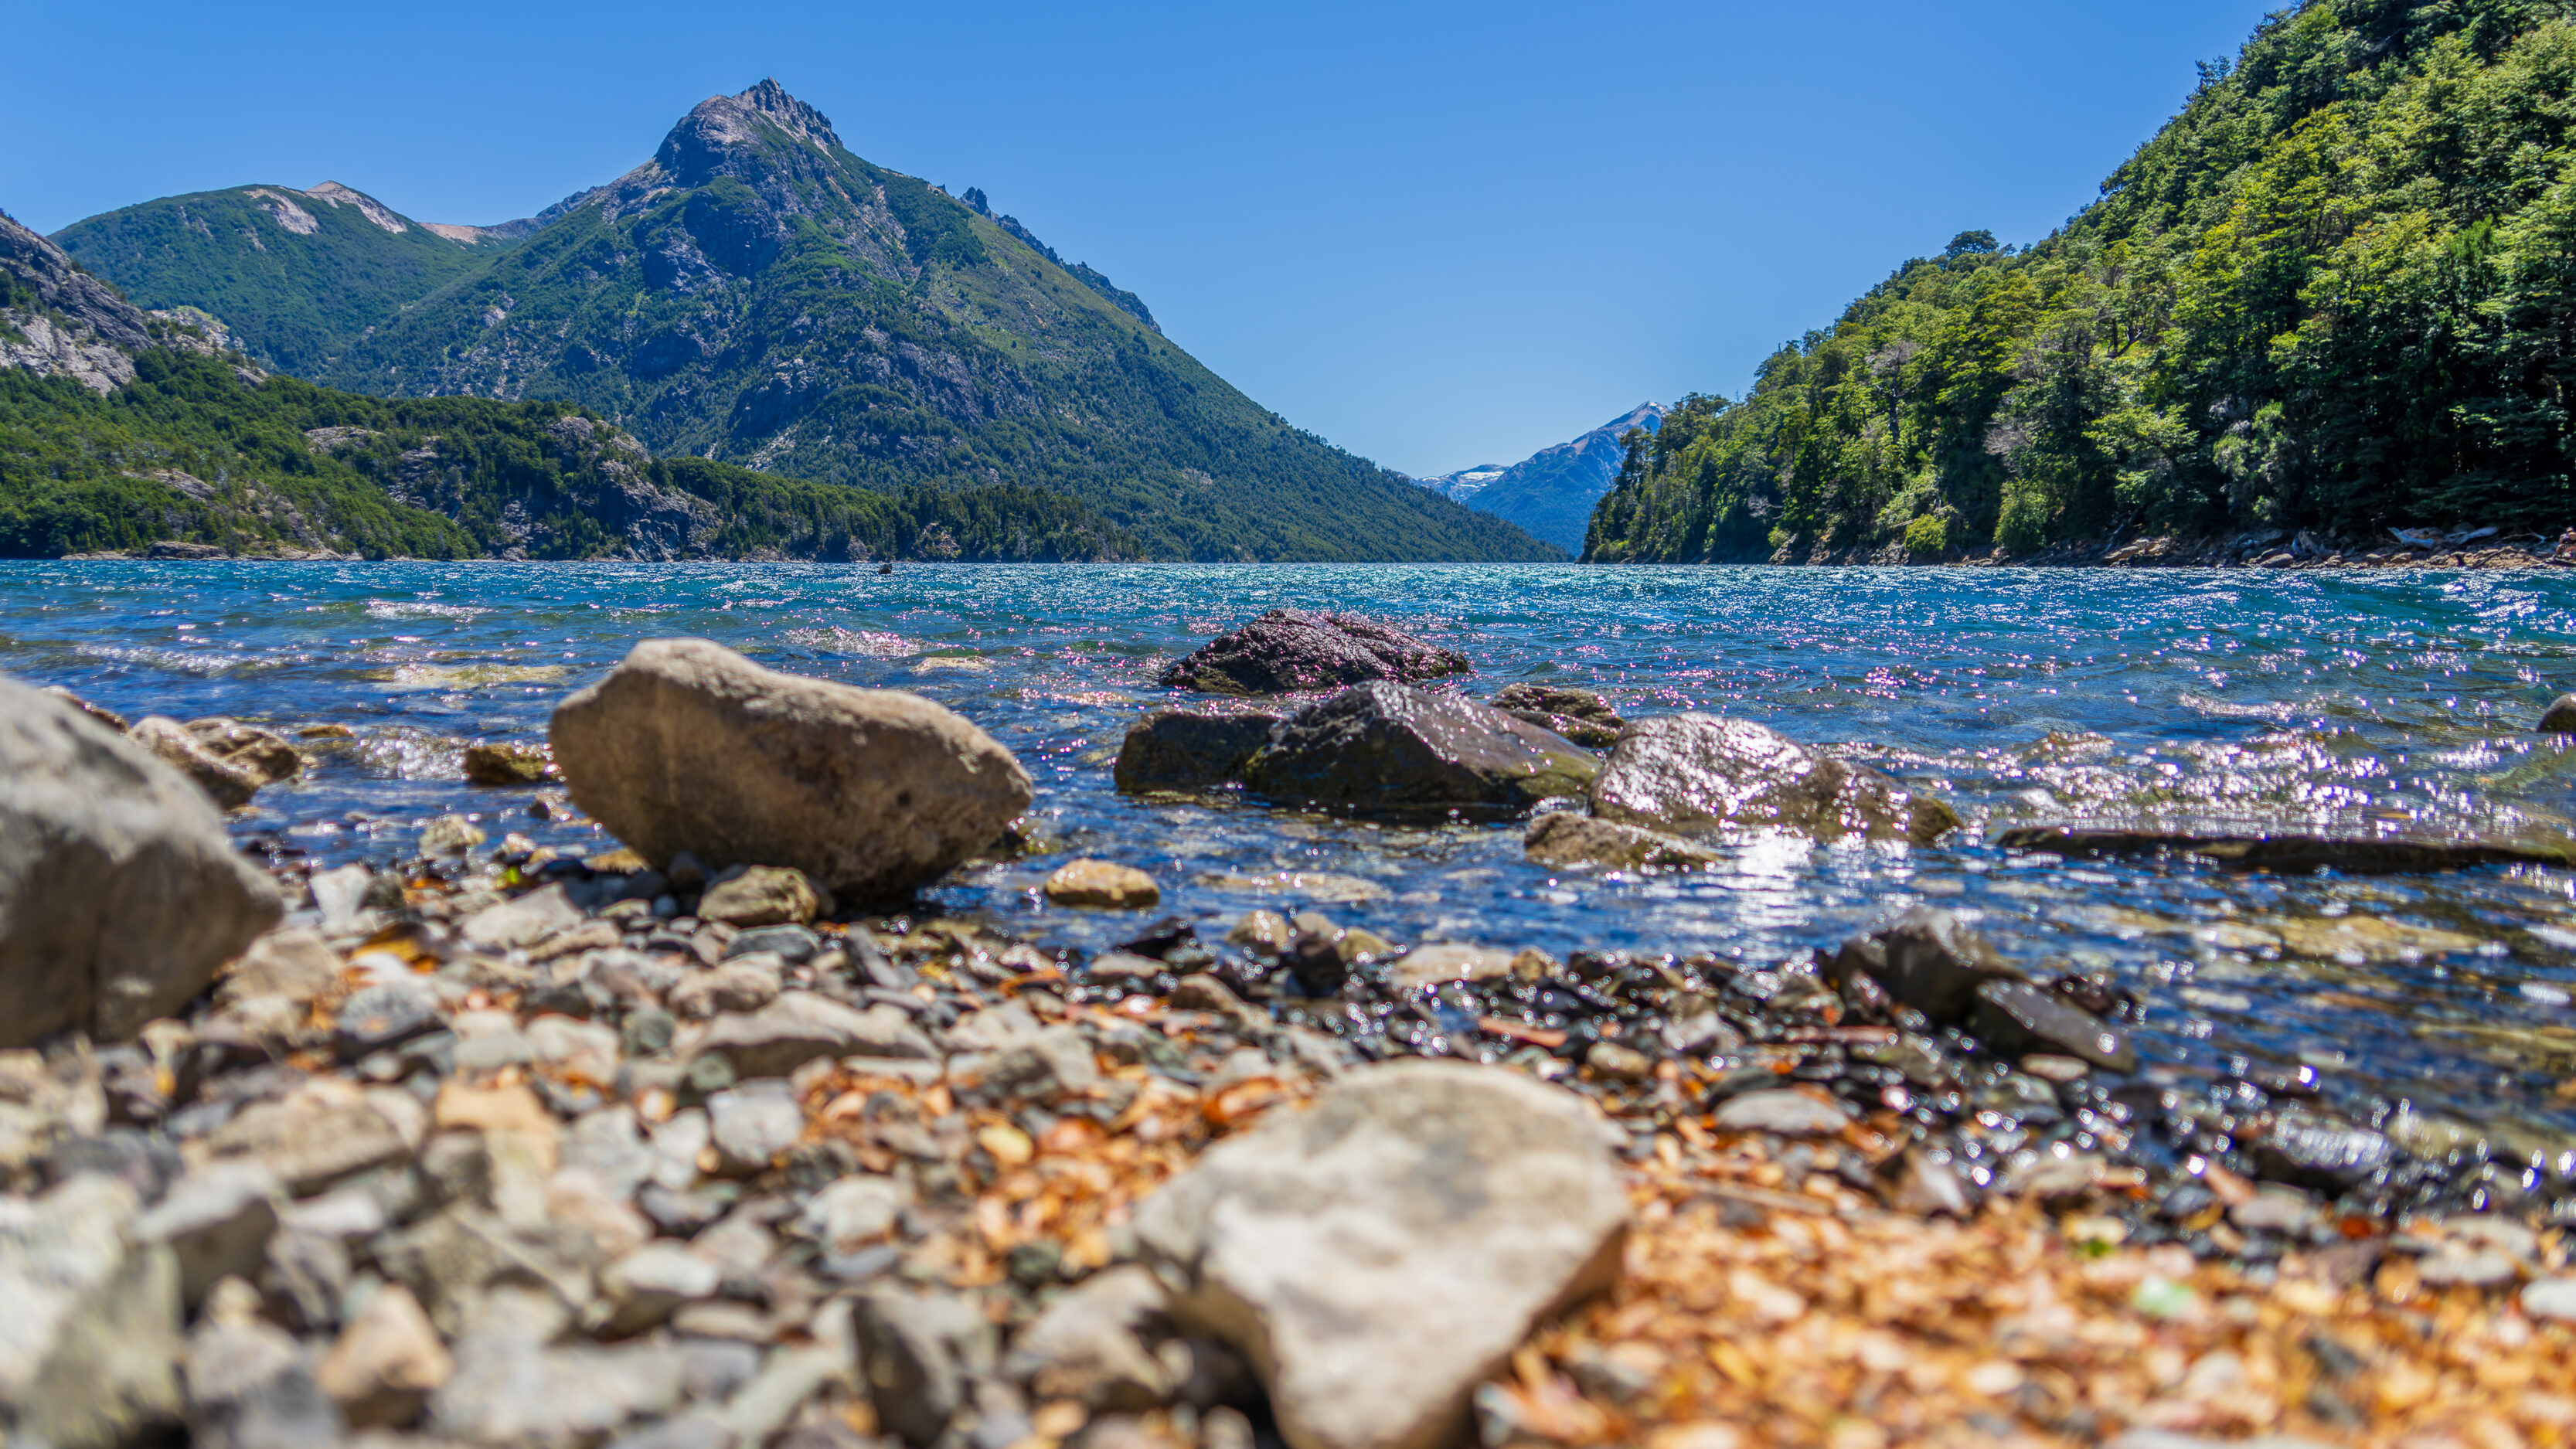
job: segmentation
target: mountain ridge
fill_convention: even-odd
[[[1542,449],[1517,464],[1484,464],[1415,481],[1475,509],[1504,519],[1545,542],[1579,555],[1595,503],[1611,489],[1622,467],[1625,434],[1639,427],[1651,433],[1660,425],[1665,409],[1649,401],[1571,440]]]

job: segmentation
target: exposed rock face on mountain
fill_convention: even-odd
[[[991,219],[1006,232],[1057,265],[1160,335],[1162,330],[1141,298],[1132,292],[1116,287],[1105,274],[1082,262],[1066,263],[1052,247],[1047,245],[1013,216],[995,216],[990,209],[988,198],[980,189],[969,187],[960,198],[980,214]]]
[[[133,378],[133,365],[125,350],[149,344],[148,320],[111,288],[74,268],[62,250],[0,213],[0,367],[23,368],[39,374],[71,377],[96,391],[105,393]]]
[[[330,181],[304,190],[270,183],[157,199],[76,222],[52,238],[70,255],[146,308],[196,307],[221,320],[245,351],[275,367],[308,375],[318,372],[365,331],[412,302],[485,265],[494,253],[516,244],[509,226],[488,228],[417,222],[353,187]]]
[[[1585,530],[1595,503],[1610,490],[1618,475],[1625,451],[1620,440],[1632,428],[1658,429],[1665,409],[1649,402],[1567,443],[1551,446],[1510,467],[1488,464],[1416,481],[1478,510],[1510,521],[1541,540],[1579,555],[1583,547]]]
[[[339,386],[376,393],[566,398],[604,413],[655,449],[885,491],[1014,481],[1079,497],[1164,558],[1539,558],[1546,550],[1513,528],[1469,512],[1286,425],[1158,335],[1143,304],[1087,269],[1061,267],[1023,226],[849,153],[824,117],[771,81],[692,109],[642,167],[570,202],[513,251],[380,325],[317,375]]]

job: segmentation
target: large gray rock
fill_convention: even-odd
[[[132,1187],[107,1175],[82,1173],[35,1200],[0,1195],[0,1347],[0,1423],[12,1439],[76,1449],[122,1444],[147,1428],[175,1420],[182,1409],[179,1267],[169,1248],[130,1246],[125,1233],[140,1206]]]
[[[684,850],[713,870],[739,864],[792,866],[835,895],[861,901],[900,895],[993,842],[1032,801],[1031,779],[1007,749],[963,717],[916,695],[870,690],[772,672],[709,640],[665,639],[640,642],[606,679],[567,698],[552,717],[551,746],[576,804],[659,869]]]
[[[1692,713],[1646,719],[1627,726],[1590,790],[1593,812],[1603,819],[1691,836],[1781,829],[1826,842],[1854,838],[1928,844],[1961,823],[1953,809],[1937,799],[1916,794],[1881,772],[1816,753],[1753,721]]]
[[[148,1020],[173,1014],[211,983],[218,968],[279,919],[283,908],[275,888],[228,845],[220,819],[196,786],[146,751],[100,727],[71,706],[13,681],[0,679],[0,1047],[23,1046],[70,1027],[112,1040],[129,1037]]]
[[[1238,629],[1223,635],[1168,668],[1160,681],[1166,686],[1220,694],[1253,695],[1324,689],[1370,681],[1414,682],[1471,670],[1464,656],[1431,645],[1395,629],[1356,616],[1275,609]]]
[[[1543,1316],[1612,1286],[1619,1271],[1628,1210],[1604,1125],[1579,1098],[1523,1077],[1458,1063],[1415,1060],[1353,1071],[1305,1113],[1274,1115],[1250,1132],[1220,1143],[1141,1206],[1136,1221],[1141,1248],[1174,1290],[1170,1310],[1183,1327],[1240,1349],[1266,1385],[1282,1433],[1293,1449],[1423,1449],[1464,1441],[1472,1390],[1498,1369]]]
[[[1274,799],[1396,813],[1456,810],[1468,814],[1503,815],[1525,812],[1541,800],[1577,794],[1601,768],[1596,758],[1563,738],[1481,703],[1380,682],[1362,684],[1310,706],[1289,719],[1242,768],[1246,786]]]
[[[1113,771],[1116,788],[1124,793],[1213,789],[1235,781],[1246,763],[1285,719],[1281,714],[1243,710],[1220,712],[1169,709],[1153,711],[1129,727]]]

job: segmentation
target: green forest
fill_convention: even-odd
[[[161,540],[209,544],[248,555],[327,550],[381,557],[574,559],[624,556],[1062,560],[1135,558],[1136,541],[1068,497],[1016,485],[909,490],[894,496],[782,477],[693,457],[655,459],[591,414],[566,404],[456,398],[384,399],[344,393],[280,376],[254,384],[228,364],[194,352],[148,348],[134,353],[136,379],[104,397],[69,379],[0,369],[0,557],[37,557],[140,548]]]
[[[2554,534],[2576,520],[2576,150],[2576,29],[2567,0],[2314,0],[2266,19],[2233,62],[2208,62],[2182,112],[2103,183],[2100,197],[2059,232],[2020,250],[1975,231],[1903,266],[1840,316],[1762,362],[1748,397],[1691,396],[1654,435],[1634,434],[1620,480],[1592,516],[1585,557],[1603,561],[1715,562],[1899,544],[1916,557],[2143,534],[2465,525]]]

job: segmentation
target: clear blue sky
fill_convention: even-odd
[[[14,12],[9,141],[0,148],[0,206],[41,231],[146,198],[236,184],[344,181],[422,220],[488,222],[524,215],[642,162],[690,104],[773,75],[832,118],[847,145],[872,161],[960,189],[977,184],[1050,244],[1144,296],[1170,336],[1264,405],[1354,451],[1415,474],[1521,457],[1650,400],[1741,388],[1770,348],[1817,325],[1899,263],[1975,226],[2024,243],[2062,223],[2189,92],[2195,60],[2232,53],[2269,6],[2256,0],[1990,0],[1984,4],[1310,3],[1291,6],[827,3],[558,5],[470,0],[405,5],[145,3],[23,6]]]

